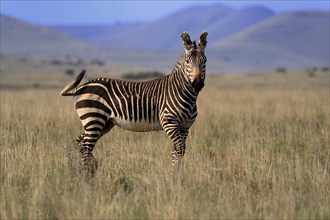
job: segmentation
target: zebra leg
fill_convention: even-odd
[[[82,170],[83,170],[89,175],[93,176],[95,173],[98,167],[98,163],[92,153],[94,147],[98,139],[99,139],[105,134],[109,132],[114,126],[114,124],[110,121],[108,121],[105,125],[102,130],[100,129],[85,131],[82,135],[78,136],[76,140],[77,140],[81,157]]]
[[[185,141],[188,135],[188,129],[182,130],[183,129],[178,129],[174,134],[172,139],[173,143],[173,147],[171,155],[172,159],[172,166],[175,168],[179,168],[181,164],[181,161],[185,153],[186,146]]]
[[[98,138],[100,138],[111,130],[114,126],[113,122],[110,120],[106,123],[106,124],[102,131],[101,130],[100,137]]]
[[[80,135],[76,138],[76,142],[79,147],[79,144],[83,141],[85,134],[86,133],[84,133]]]
[[[187,136],[187,132],[184,131],[186,130],[181,130],[178,123],[171,123],[171,122],[163,125],[164,129],[168,135],[171,139],[173,143],[173,148],[171,154],[172,161],[172,165],[174,168],[178,168],[180,166],[183,155],[184,157],[185,151],[185,140]]]
[[[172,153],[171,154],[172,162],[172,166],[175,168],[179,168],[181,164],[181,161],[185,153],[185,143],[181,143],[183,144],[177,145],[179,146],[173,145]]]
[[[81,166],[82,171],[86,173],[86,175],[90,176],[94,175],[98,167],[98,164],[92,153],[94,147],[96,143],[100,136],[100,131],[92,131],[94,132],[89,131],[85,131],[83,135],[83,139],[79,142],[78,146],[81,159],[81,163],[82,167]]]

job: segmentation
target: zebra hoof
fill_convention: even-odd
[[[90,156],[86,162],[86,160],[81,163],[81,172],[85,174],[85,175],[88,179],[94,177],[94,176],[96,173],[98,167],[98,163],[96,159],[91,155],[91,158]]]
[[[175,171],[177,171],[181,169],[182,165],[182,163],[181,158],[176,158],[176,160],[172,160],[172,166]]]

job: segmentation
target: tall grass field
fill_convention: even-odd
[[[226,219],[230,218],[293,219],[330,219],[330,149],[329,130],[330,126],[329,97],[329,73],[319,72],[312,75],[302,73],[268,74],[241,76],[208,76],[205,86],[198,98],[198,116],[188,135],[186,152],[181,169],[177,171],[172,170],[170,154],[172,144],[165,132],[136,133],[116,128],[100,139],[94,150],[94,155],[99,162],[99,168],[94,178],[88,181],[80,174],[75,139],[83,130],[79,119],[75,111],[71,97],[62,97],[58,94],[62,88],[48,88],[1,89],[1,116],[0,153],[1,164],[0,181],[0,219]],[[71,79],[62,82],[64,87]]]

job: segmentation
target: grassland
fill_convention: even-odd
[[[187,150],[182,169],[178,173],[173,172],[170,162],[171,142],[164,132],[134,133],[115,128],[98,142],[94,154],[100,164],[98,172],[93,180],[87,182],[79,175],[76,158],[75,137],[82,132],[81,124],[74,110],[71,98],[60,97],[58,92],[62,89],[27,88],[19,90],[9,89],[1,89],[1,116],[0,153],[1,164],[0,181],[0,219],[87,219],[91,218],[98,219],[207,219],[230,218],[284,218],[288,219],[307,218],[330,219],[330,164],[329,129],[330,125],[329,106],[329,73],[318,72],[313,75],[302,73],[209,77],[198,101],[199,116],[191,131],[187,141]]]

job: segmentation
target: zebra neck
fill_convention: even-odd
[[[196,100],[199,93],[192,85],[185,73],[184,68],[180,60],[179,62],[178,60],[177,64],[173,70],[171,76],[172,74],[174,79],[175,77],[175,83],[180,89],[180,93],[186,94],[190,97]]]

